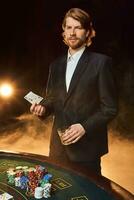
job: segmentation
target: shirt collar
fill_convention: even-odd
[[[72,60],[78,60],[84,51],[86,47],[85,46],[78,51],[72,55],[70,53],[68,49],[68,52],[67,61]]]

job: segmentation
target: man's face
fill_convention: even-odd
[[[66,25],[64,31],[64,36],[65,36],[64,38],[67,44],[70,48],[75,50],[85,45],[85,42],[87,37],[89,33],[89,31],[87,31],[82,27],[80,22],[76,20],[71,17],[68,17],[66,20]]]

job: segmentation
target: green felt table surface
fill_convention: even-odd
[[[16,157],[15,155],[8,157],[4,156],[0,157],[0,194],[4,193],[2,192],[7,192],[13,196],[15,200],[26,200],[30,199],[31,200],[36,198],[27,195],[26,190],[23,190],[19,188],[9,184],[7,178],[7,170],[10,168],[18,166],[25,166],[34,167],[37,165],[45,166],[50,174],[52,174],[52,180],[51,178],[52,188],[51,195],[52,196],[47,199],[54,200],[114,200],[119,199],[119,197],[115,198],[115,193],[113,196],[112,192],[107,191],[105,188],[101,187],[95,182],[91,180],[86,176],[82,176],[82,175],[74,171],[67,169],[63,168],[52,163],[47,162],[34,159],[30,159],[25,157]],[[45,199],[46,198],[42,198],[42,200]],[[121,198],[124,199],[126,198]]]

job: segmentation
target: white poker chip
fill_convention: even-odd
[[[23,166],[22,169],[24,170],[28,169],[28,166]]]
[[[44,197],[43,196],[44,191],[42,187],[36,187],[35,190],[34,196],[36,199],[40,199]]]
[[[8,176],[15,176],[16,174],[16,172],[10,171],[8,171]]]
[[[46,198],[50,197],[51,195],[50,196],[51,190],[51,188],[52,184],[50,183],[46,183],[43,189],[44,189],[43,197]]]
[[[30,169],[29,167],[27,171],[30,172],[35,171],[37,170],[33,167],[30,167]]]
[[[18,166],[17,165],[16,170],[21,170],[22,168],[22,166]]]
[[[15,168],[9,168],[7,172],[8,173],[16,171],[15,170]]]

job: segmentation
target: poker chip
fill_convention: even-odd
[[[17,173],[13,171],[9,171],[7,172],[8,176],[15,176],[16,174]]]
[[[15,172],[17,177],[20,177],[24,175],[24,171],[22,170],[16,170]]]
[[[51,183],[50,183],[52,176],[52,174],[48,173],[48,171],[46,167],[39,165],[34,166],[36,167],[21,166],[17,166],[14,168],[10,168],[7,170],[7,174],[8,184],[13,185],[16,187],[18,187],[21,189],[26,191],[26,195],[29,196],[37,198],[35,199],[47,198],[51,196]]]
[[[27,170],[28,168],[28,166],[22,166],[23,171],[24,170]]]
[[[16,170],[21,170],[22,168],[22,166],[16,166]]]
[[[51,183],[46,183],[43,189],[44,189],[43,197],[46,198],[47,198],[51,197],[50,192],[51,194]]]
[[[8,171],[15,171],[16,169],[12,167],[13,168],[9,168]]]
[[[29,170],[27,171],[31,172],[35,172],[37,170],[33,167],[31,167],[27,169]]]
[[[21,187],[20,177],[15,177],[15,186],[17,187]]]
[[[37,199],[39,199],[43,198],[44,189],[41,187],[37,187],[36,186],[35,191],[34,197]]]

